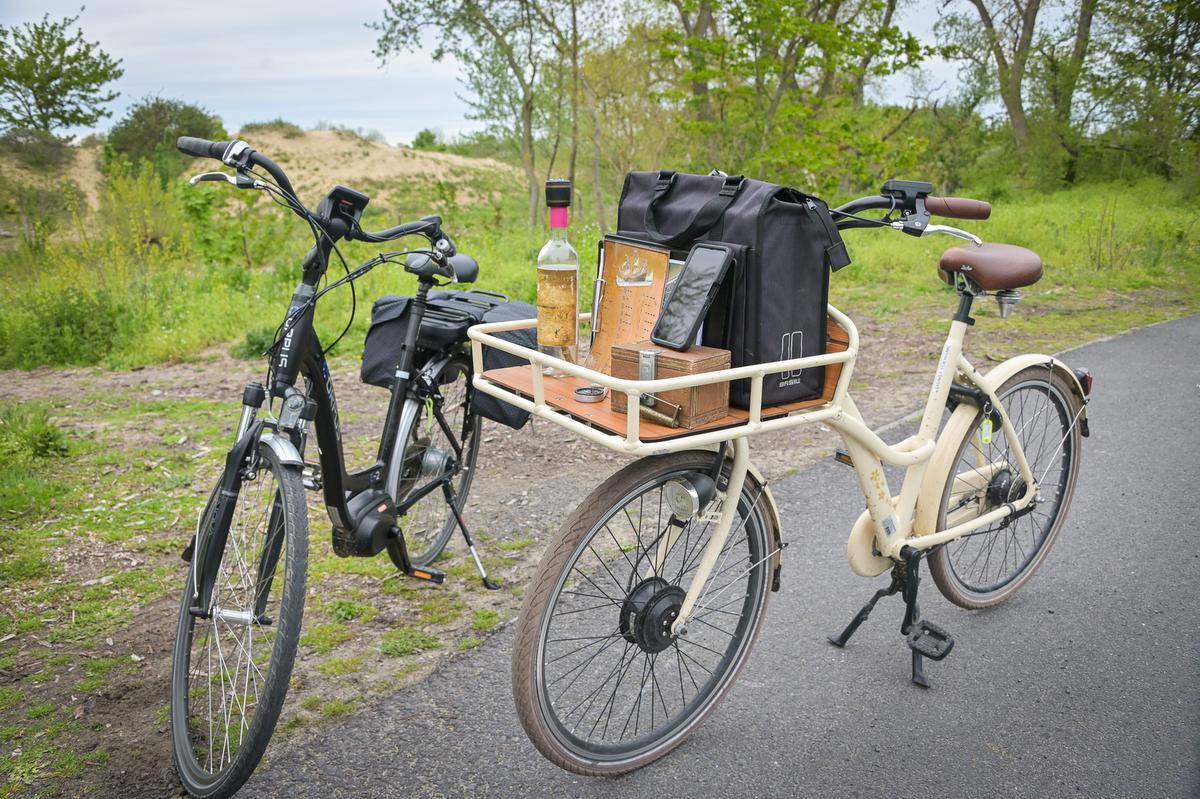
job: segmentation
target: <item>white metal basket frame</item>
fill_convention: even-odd
[[[615,451],[638,456],[690,449],[769,431],[809,424],[842,416],[858,347],[858,332],[852,321],[831,305],[827,312],[849,335],[849,345],[845,351],[744,366],[677,377],[648,380],[623,379],[580,366],[498,338],[496,333],[536,327],[536,318],[476,325],[469,329],[473,352],[475,388],[556,424]],[[679,434],[663,441],[641,441],[641,414],[627,414],[626,434],[622,436],[590,425],[546,403],[544,366],[550,366],[562,372],[628,395],[629,407],[636,408],[643,395],[743,379],[752,380],[747,422],[718,429]],[[831,402],[785,416],[764,420],[762,416],[762,385],[766,375],[834,364],[844,364]],[[482,348],[487,345],[529,361],[532,372],[532,400],[485,377],[483,372]],[[847,419],[852,429],[856,420],[861,430],[853,430],[852,435],[862,435],[882,447],[886,447],[861,421],[855,411],[852,421]],[[581,321],[590,321],[591,314],[580,314]]]

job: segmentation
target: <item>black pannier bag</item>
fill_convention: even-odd
[[[503,295],[477,290],[461,291],[431,291],[418,337],[418,350],[435,351],[458,342],[468,342],[467,329],[474,324],[532,318],[536,316],[536,308],[528,303],[509,300]],[[399,295],[386,295],[375,301],[364,346],[360,375],[362,382],[385,388],[391,388],[408,321],[408,311],[413,298]],[[528,421],[529,413],[491,396],[478,391],[473,394],[474,411],[483,417],[519,429]],[[490,347],[484,347],[484,369],[492,369],[529,364],[524,360]],[[499,338],[527,347],[536,348],[536,331],[530,329],[500,333]]]
[[[673,258],[684,259],[694,242],[709,241],[730,244],[738,256],[705,320],[702,344],[730,350],[732,367],[824,354],[829,273],[850,264],[847,252],[824,201],[788,187],[723,174],[701,175],[665,172],[631,172],[626,178],[618,210],[618,234],[670,247]],[[825,383],[823,367],[765,375],[763,383],[763,406],[813,399],[821,394]],[[730,403],[741,408],[749,407],[750,380],[731,382]]]

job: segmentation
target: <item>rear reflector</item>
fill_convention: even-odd
[[[1083,390],[1084,396],[1090,396],[1093,385],[1093,376],[1089,369],[1083,368],[1078,368],[1073,370],[1074,374]]]

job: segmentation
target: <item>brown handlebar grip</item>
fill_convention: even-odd
[[[926,209],[930,214],[951,218],[979,220],[985,220],[990,217],[991,205],[987,202],[966,198],[925,196],[924,200]]]

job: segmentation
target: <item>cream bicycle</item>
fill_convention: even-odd
[[[531,740],[548,759],[566,769],[591,776],[632,771],[665,755],[690,734],[732,686],[761,627],[769,593],[779,588],[783,539],[779,511],[764,478],[750,461],[749,436],[820,422],[838,431],[846,446],[837,456],[854,467],[867,507],[850,532],[847,551],[851,570],[867,578],[891,570],[891,584],[874,595],[833,643],[842,647],[881,597],[900,592],[906,605],[901,631],[912,651],[912,682],[928,687],[923,661],[949,655],[954,640],[941,628],[921,618],[917,600],[920,564],[924,558],[942,595],[965,609],[988,608],[1013,596],[1042,563],[1061,528],[1077,481],[1091,375],[1044,354],[1019,355],[982,374],[962,354],[973,302],[993,292],[1005,317],[1025,287],[1042,277],[1041,259],[1029,249],[983,242],[966,231],[929,223],[930,215],[986,219],[991,207],[979,201],[929,196],[929,184],[907,183],[912,192],[858,199],[836,210],[840,228],[885,227],[917,235],[950,234],[973,242],[943,254],[939,274],[956,288],[959,300],[916,434],[889,446],[865,424],[848,391],[859,347],[859,335],[851,319],[830,305],[826,354],[649,382],[618,379],[505,342],[494,334],[536,324],[531,320],[473,327],[474,386],[612,450],[643,456],[604,481],[570,515],[548,547],[531,584],[517,625],[512,674],[517,711]],[[700,429],[681,431],[571,400],[573,386],[593,382],[628,395],[628,408],[637,408],[641,396],[721,380],[751,380],[750,407]],[[826,369],[826,394],[810,402],[763,408],[764,376],[819,367]],[[532,365],[484,373],[483,345],[520,355]],[[898,495],[892,493],[883,464],[906,467]],[[569,378],[544,379],[540,367],[551,362]],[[880,220],[858,215],[868,209],[888,209]]]

